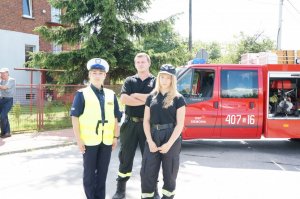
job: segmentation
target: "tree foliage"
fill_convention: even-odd
[[[222,48],[220,44],[221,43],[215,42],[217,41],[209,42],[205,43],[205,42],[198,41],[192,46],[194,46],[193,48],[195,52],[195,56],[200,49],[205,49],[207,52],[209,56],[208,63],[216,63],[216,60],[220,59],[222,57],[221,48]]]
[[[239,63],[241,59],[241,55],[247,53],[251,53],[266,52],[271,51],[275,49],[275,43],[268,37],[264,36],[262,32],[251,35],[245,35],[242,31],[235,39],[232,43],[224,44],[223,45],[216,41],[212,42],[204,43],[199,41],[194,43],[194,49],[198,50],[202,48],[208,52],[209,56],[209,63],[215,63],[232,64]]]
[[[267,52],[275,49],[275,43],[269,38],[263,35],[263,32],[257,33],[251,36],[247,35],[245,35],[242,31],[239,36],[237,38],[237,42],[228,46],[228,49],[231,54],[232,59],[233,63],[239,63],[242,54],[249,53]]]
[[[65,83],[80,83],[87,77],[86,62],[93,57],[100,57],[106,59],[111,65],[109,75],[112,80],[121,79],[130,74],[134,73],[133,59],[138,50],[133,43],[133,39],[151,35],[156,35],[160,32],[161,28],[171,23],[175,19],[171,16],[169,19],[149,23],[145,23],[139,19],[136,15],[147,10],[152,0],[79,0],[48,0],[53,7],[63,10],[60,19],[63,26],[53,27],[42,26],[35,29],[46,41],[64,45],[65,48],[67,45],[70,50],[56,54],[43,52],[34,53],[30,62],[30,66],[51,69],[66,69],[65,73],[61,74],[59,81]]]
[[[163,27],[158,35],[148,35],[143,38],[137,42],[137,46],[143,51],[148,52],[151,57],[152,63],[151,71],[155,72],[158,71],[159,67],[163,64],[169,63],[175,66],[184,65],[191,58],[190,54],[188,50],[187,42],[182,39],[179,34],[174,31],[173,24],[169,23]]]

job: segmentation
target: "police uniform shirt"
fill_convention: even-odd
[[[166,93],[164,96],[160,92],[156,97],[153,95],[148,96],[147,100],[145,105],[149,107],[150,107],[150,123],[153,124],[167,124],[171,123],[176,124],[177,120],[176,119],[176,111],[181,107],[186,105],[186,103],[183,97],[184,96],[176,96],[173,100],[173,105],[172,105],[167,108],[163,108],[163,101],[166,97]]]
[[[152,75],[151,75],[143,81],[140,79],[138,75],[134,75],[134,76],[127,77],[123,85],[121,90],[121,94],[125,94],[129,95],[133,93],[137,93],[148,94],[152,91],[155,86],[155,77]],[[125,108],[125,113],[130,117],[136,117],[143,118],[144,116],[144,105],[138,106],[130,106],[126,105]]]
[[[77,91],[75,95],[74,100],[72,106],[70,115],[73,116],[78,117],[83,114],[85,105],[85,100],[82,92]],[[105,93],[104,93],[103,89],[98,89],[93,85],[91,83],[91,87],[94,92],[96,95],[100,103],[102,120],[105,120],[104,99],[105,99],[104,97]],[[120,112],[118,102],[116,97],[114,94],[114,115],[118,120],[119,123],[123,114]]]

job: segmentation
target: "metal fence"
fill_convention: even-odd
[[[57,85],[42,84],[38,85],[16,85],[16,93],[14,97],[14,103],[12,108],[9,114],[9,119],[11,127],[11,132],[38,131],[60,129],[66,128],[70,128],[71,126],[70,110],[74,96],[75,92],[79,89],[85,87],[84,85]],[[116,93],[118,95],[120,91],[121,85],[108,85],[107,88],[113,89]]]
[[[40,84],[36,85],[32,84],[30,85],[16,85],[16,93],[14,97],[14,104],[11,110],[8,115],[11,127],[11,132],[37,131],[50,130],[68,128],[72,127],[70,115],[70,110],[73,100],[76,91],[81,88],[86,87],[83,85],[60,85]],[[121,85],[108,85],[104,87],[114,90],[117,96],[120,92]]]
[[[83,87],[82,85],[17,85],[16,89],[16,93],[14,97],[14,104],[9,114],[9,119],[11,127],[11,132],[38,131],[52,129],[59,129],[64,128],[71,127],[71,121],[69,115],[70,107],[72,103],[75,92],[79,89]]]

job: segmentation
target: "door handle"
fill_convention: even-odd
[[[255,107],[255,106],[254,102],[249,102],[249,108],[252,109]]]
[[[216,109],[218,109],[218,102],[213,102],[213,107]]]

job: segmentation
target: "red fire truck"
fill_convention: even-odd
[[[216,138],[228,138],[232,139],[239,138],[246,139],[255,138],[259,139],[263,136],[267,138],[300,138],[300,65],[292,64],[245,65],[240,64],[232,65],[206,64],[195,64],[186,66],[179,69],[177,74],[178,80],[178,90],[184,96],[187,103],[185,126],[182,133],[183,140],[193,139]]]

